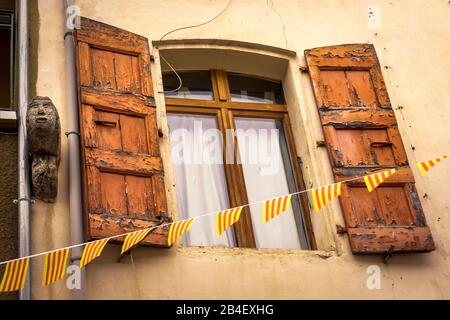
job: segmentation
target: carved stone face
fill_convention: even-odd
[[[59,117],[56,108],[51,100],[47,97],[35,97],[29,105],[27,113],[27,126],[32,127],[41,134],[45,134],[53,132],[57,129]]]

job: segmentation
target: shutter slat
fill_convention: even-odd
[[[378,171],[397,167],[397,173],[390,177],[371,193],[368,192],[362,179],[343,185],[340,201],[343,211],[352,252],[356,254],[395,252],[426,252],[434,250],[434,245],[430,230],[426,225],[425,218],[415,186],[414,179],[399,132],[394,112],[391,106],[374,47],[369,44],[351,44],[311,49],[304,51],[309,70],[328,152],[336,183]]]

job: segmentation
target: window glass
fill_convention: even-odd
[[[180,220],[222,210],[229,208],[227,185],[223,165],[221,134],[218,130],[216,117],[205,115],[192,115],[169,113],[168,118],[172,155],[172,161],[174,169]],[[183,243],[190,246],[235,246],[233,228],[229,228],[221,237],[216,237],[215,216],[210,216],[196,220],[192,226],[191,231],[183,235]]]
[[[252,77],[234,73],[228,73],[228,78],[231,97],[231,101],[238,102],[263,103],[272,104],[284,104],[285,102],[281,82],[263,79],[262,78]]]
[[[171,98],[193,99],[200,100],[213,100],[212,86],[211,82],[210,71],[191,71],[189,72],[178,72],[178,73],[182,80],[182,85],[179,90],[175,91],[180,86],[180,81],[174,72],[167,72],[163,74],[163,80],[165,96]]]
[[[235,118],[236,130],[240,158],[242,165],[249,203],[262,201],[295,192],[295,183],[293,175],[293,170],[290,164],[286,141],[280,120],[248,118]],[[308,245],[297,196],[293,196],[289,210],[270,221],[269,225],[262,222],[262,209],[261,204],[251,206],[250,209],[257,248],[274,248],[307,249]]]

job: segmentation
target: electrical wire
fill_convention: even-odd
[[[212,18],[202,23],[194,25],[182,27],[174,29],[166,33],[161,37],[159,41],[161,41],[167,36],[175,32],[187,29],[203,26],[213,21],[219,17],[226,11],[233,1],[234,0],[230,0],[227,5],[226,5],[222,11]],[[183,83],[182,79],[178,73],[172,66],[164,57],[161,53],[159,54],[162,59],[169,67],[172,71],[177,77],[179,81],[179,85],[176,89],[165,91],[162,92],[164,93],[171,93],[179,91],[182,87]]]

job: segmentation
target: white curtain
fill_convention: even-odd
[[[168,118],[171,139],[172,157],[175,174],[176,189],[180,218],[184,219],[222,210],[229,208],[228,194],[224,169],[222,163],[222,146],[215,116],[175,114],[169,113]],[[234,236],[231,228],[219,238],[215,234],[215,216],[197,219],[190,231],[183,236],[183,244],[190,246],[235,246]]]
[[[273,198],[290,193],[287,180],[280,146],[279,133],[276,124],[277,120],[269,119],[241,118],[235,118],[236,132],[249,202],[255,202]],[[288,248],[297,249],[301,248],[298,232],[292,208],[265,224],[262,221],[262,204],[250,206],[253,227],[256,243],[258,248]]]

